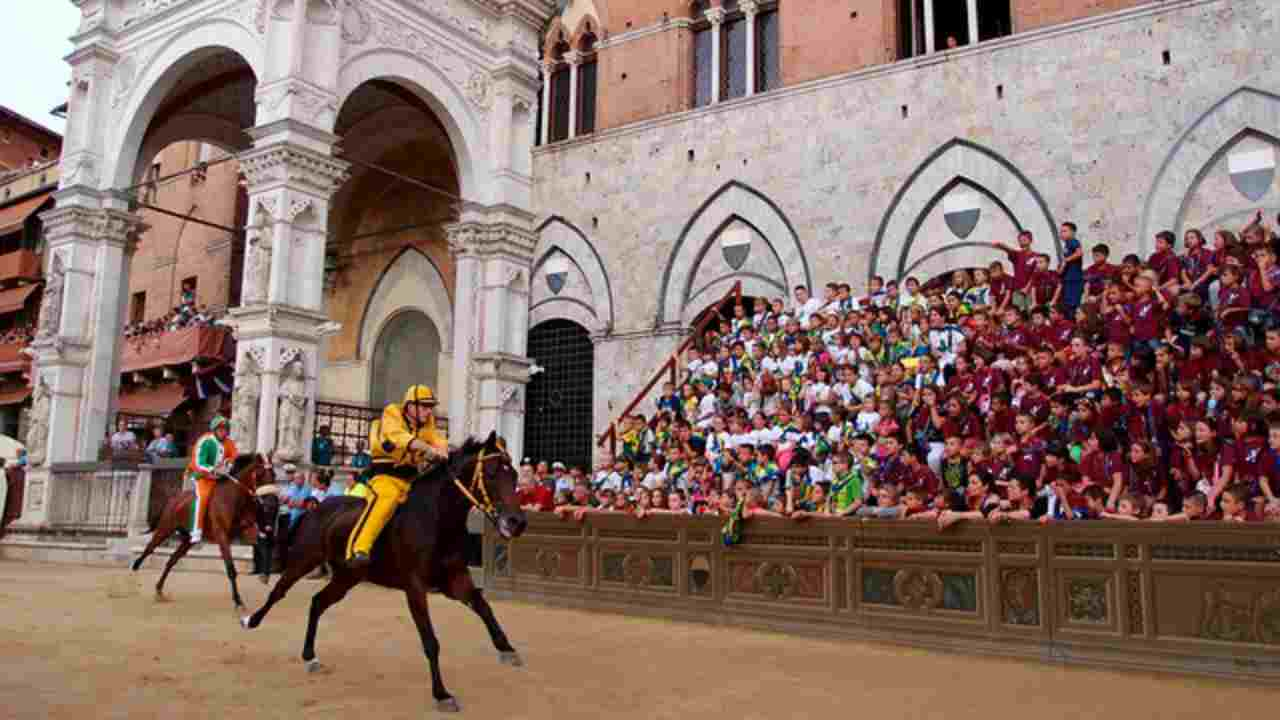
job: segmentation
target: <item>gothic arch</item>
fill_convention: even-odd
[[[371,359],[374,346],[386,325],[399,313],[411,310],[420,312],[432,321],[440,335],[442,352],[450,353],[453,333],[453,305],[440,270],[425,253],[414,247],[405,247],[386,267],[376,283],[362,314],[357,345],[358,358]]]
[[[184,74],[201,61],[221,52],[229,52],[239,56],[250,68],[256,78],[263,78],[263,45],[257,34],[233,20],[221,18],[195,22],[186,32],[180,32],[151,54],[122,100],[124,110],[114,116],[114,134],[109,141],[109,148],[102,159],[103,165],[102,180],[107,188],[124,187],[132,183],[144,139],[155,114]],[[218,137],[208,138],[216,144],[226,144],[227,139],[217,132]]]
[[[682,230],[673,248],[662,277],[656,324],[679,324],[685,315],[699,265],[722,229],[735,219],[751,227],[766,243],[782,269],[784,277],[771,279],[771,285],[787,288],[800,284],[812,286],[811,270],[795,229],[783,212],[768,198],[750,186],[735,180],[727,183],[710,196],[695,212]],[[719,278],[717,284],[730,278]],[[744,286],[751,280],[744,277]]]
[[[1251,132],[1266,138],[1280,137],[1280,95],[1244,85],[1216,102],[1195,119],[1172,145],[1156,174],[1145,204],[1139,246],[1144,252],[1149,251],[1154,233],[1171,228],[1179,237],[1183,231],[1187,200],[1206,173],[1240,137]]]
[[[941,197],[960,180],[969,184],[995,200],[1020,227],[1033,232],[1036,248],[1060,258],[1062,249],[1056,233],[1057,224],[1043,197],[1027,177],[1011,162],[995,151],[964,139],[954,138],[933,151],[910,175],[894,196],[879,226],[873,245],[868,277],[879,275],[888,278],[897,278],[906,265],[916,229]],[[885,252],[885,243],[900,240],[905,246],[897,252]]]
[[[538,228],[539,239],[534,252],[535,261],[531,277],[531,295],[535,300],[530,309],[530,326],[558,317],[572,320],[596,333],[607,332],[612,329],[614,322],[613,295],[610,281],[601,258],[594,245],[579,228],[561,217],[553,215]],[[586,281],[590,289],[591,303],[586,303],[580,298],[554,294],[538,299],[537,285],[543,281],[543,266],[558,251],[566,255]]]
[[[453,149],[462,197],[471,202],[489,204],[491,184],[483,181],[490,175],[485,138],[487,127],[469,105],[464,92],[453,84],[438,68],[421,57],[407,51],[383,47],[357,54],[346,61],[339,72],[337,107],[342,108],[349,97],[364,83],[379,79],[395,82],[415,94],[428,106],[445,129]]]
[[[988,243],[977,243],[961,239],[927,251],[923,256],[914,258],[911,253],[921,226],[942,200],[954,190],[961,187],[982,195],[1000,209],[1016,228],[1021,230],[1025,227],[1005,202],[984,186],[964,176],[957,176],[937,191],[913,220],[897,261],[895,277],[900,279],[908,277],[911,271],[929,258],[957,247],[995,247]]]

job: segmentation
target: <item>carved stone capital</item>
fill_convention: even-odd
[[[483,258],[502,256],[527,264],[531,263],[533,254],[537,241],[537,236],[526,227],[509,221],[487,222],[465,220],[446,226],[450,252],[455,259],[468,257]]]
[[[283,186],[304,191],[328,199],[348,178],[349,163],[331,156],[288,143],[277,143],[247,151],[239,156],[240,167],[246,178],[250,195]]]
[[[572,50],[563,54],[563,61],[572,67],[580,65],[585,57],[584,54],[576,50]]]
[[[712,7],[704,12],[704,17],[714,26],[721,26],[726,16],[725,10],[721,7]]]
[[[740,0],[739,5],[739,9],[743,12],[746,17],[750,18],[756,15],[759,11],[761,3],[757,0]]]

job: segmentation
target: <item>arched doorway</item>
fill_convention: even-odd
[[[438,383],[438,365],[442,344],[438,330],[429,317],[419,311],[406,311],[398,314],[389,321],[379,334],[372,360],[370,399],[373,407],[385,407],[388,403],[400,401],[405,388],[413,384],[425,383],[435,387]]]
[[[588,331],[577,323],[562,319],[552,319],[536,325],[529,332],[527,354],[542,371],[533,376],[527,388],[524,446],[524,454],[536,461],[563,462],[570,466],[591,467],[594,367],[594,350]]]

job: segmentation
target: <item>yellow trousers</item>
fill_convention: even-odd
[[[375,475],[368,484],[368,493],[365,498],[366,506],[349,539],[346,556],[349,560],[357,552],[370,553],[380,533],[392,516],[395,510],[407,497],[411,485],[409,481],[388,475]]]

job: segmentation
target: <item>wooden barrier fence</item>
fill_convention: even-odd
[[[758,519],[749,521],[741,545],[724,547],[717,519],[657,514],[640,521],[629,515],[591,514],[582,523],[534,512],[527,534],[509,543],[486,527],[484,554],[485,588],[494,597],[719,624],[747,626],[833,638],[869,639],[966,652],[976,652],[1130,669],[1178,671],[1280,684],[1280,524],[1198,523],[1194,526],[1101,522],[988,526],[972,522],[939,534],[932,523],[907,521]]]

